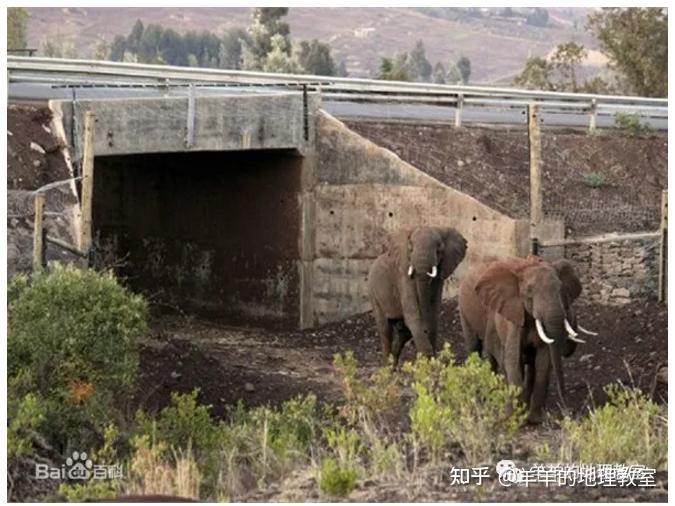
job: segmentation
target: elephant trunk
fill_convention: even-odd
[[[544,321],[544,326],[549,336],[554,339],[553,343],[549,344],[549,350],[553,372],[556,378],[557,389],[561,402],[564,402],[565,385],[561,359],[567,338],[564,321],[564,313],[548,317]]]
[[[415,341],[419,352],[431,356],[434,352],[431,345],[430,338],[430,322],[432,318],[432,289],[430,279],[426,276],[419,276],[415,282],[418,307],[419,320],[420,326],[419,330],[420,336],[415,336]]]

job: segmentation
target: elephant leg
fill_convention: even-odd
[[[490,365],[492,372],[496,374],[500,372],[499,364],[497,360],[492,354],[488,353],[486,353],[485,357]]]
[[[521,400],[525,405],[529,405],[533,390],[535,377],[535,369],[536,349],[527,349],[524,354],[524,369],[523,367],[524,381],[523,388],[521,396]]]
[[[429,317],[429,339],[433,354],[435,354],[439,349],[438,342],[438,322],[440,311],[440,307],[442,299],[442,283],[439,283],[436,289],[432,300],[431,309],[431,313]]]
[[[519,387],[523,387],[523,373],[522,356],[520,336],[517,331],[510,330],[505,342],[503,364],[508,383]]]
[[[540,423],[542,420],[542,412],[545,405],[549,382],[551,367],[550,353],[547,347],[539,347],[536,352],[534,371],[534,378],[531,397],[530,397],[528,421],[532,423]]]
[[[406,324],[410,331],[415,345],[417,354],[420,354],[429,357],[433,356],[433,349],[429,337],[429,331],[428,326],[422,324],[419,318],[415,317],[411,319],[405,319]]]
[[[466,348],[467,356],[474,352],[478,353],[479,356],[483,356],[482,355],[483,348],[481,340],[471,328],[465,318],[461,310],[460,311],[460,321],[461,325]]]
[[[392,346],[392,352],[394,359],[394,366],[396,367],[399,362],[400,356],[405,344],[412,339],[412,335],[410,331],[402,320],[395,323],[395,332],[393,341]]]
[[[393,329],[390,321],[378,307],[375,307],[374,312],[378,333],[380,337],[383,360],[386,366],[391,354]]]

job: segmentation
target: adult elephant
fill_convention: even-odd
[[[467,241],[456,229],[441,227],[419,227],[413,229],[400,231],[390,237],[387,251],[375,260],[368,274],[369,294],[381,342],[381,347],[385,362],[392,354],[396,366],[405,343],[412,338],[418,353],[430,356],[436,352],[437,325],[444,281],[450,276],[466,254]]]
[[[571,263],[565,260],[550,262],[534,256],[523,259],[515,258],[495,262],[467,275],[460,284],[459,299],[460,318],[468,353],[475,352],[482,353],[491,363],[493,370],[504,373],[509,383],[523,388],[523,399],[529,406],[528,420],[535,423],[540,421],[545,403],[551,372],[556,376],[559,397],[564,400],[564,377],[561,358],[574,354],[577,342],[585,342],[577,336],[579,331],[592,335],[596,334],[577,325],[572,303],[581,294],[582,286]]]

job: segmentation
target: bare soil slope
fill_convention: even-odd
[[[552,219],[564,218],[569,231],[582,234],[621,231],[654,230],[659,222],[661,190],[667,187],[667,136],[662,134],[638,137],[606,133],[591,136],[577,131],[544,129],[542,135],[544,210]],[[529,161],[527,132],[523,129],[482,128],[471,127],[456,129],[448,125],[413,124],[409,123],[347,122],[348,126],[359,134],[392,151],[409,163],[439,180],[512,217],[525,218],[529,215]],[[601,174],[602,184],[596,188],[592,186],[594,173]]]

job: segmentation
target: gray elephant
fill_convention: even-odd
[[[574,353],[577,343],[584,341],[577,336],[579,332],[597,335],[578,325],[572,303],[580,295],[582,287],[571,263],[565,260],[549,262],[533,256],[524,259],[516,258],[495,262],[465,276],[460,285],[458,300],[461,323],[468,353],[478,352],[489,360],[494,371],[504,372],[508,383],[523,387],[523,401],[529,404],[528,420],[534,424],[540,421],[545,403],[551,371],[556,375],[559,396],[563,401],[565,388],[561,357],[566,357]]]
[[[369,294],[381,342],[381,347],[385,362],[392,355],[396,367],[404,344],[412,338],[418,353],[430,356],[435,353],[438,322],[443,284],[466,255],[467,243],[464,237],[453,228],[435,227],[419,227],[414,229],[401,231],[390,237],[387,251],[376,259],[370,269],[368,276]]]

